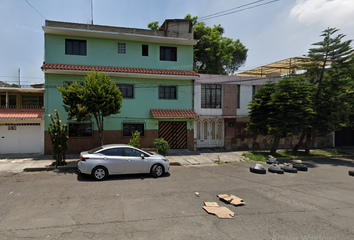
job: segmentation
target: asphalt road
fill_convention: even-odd
[[[0,173],[0,239],[175,239],[314,239],[354,239],[354,177],[348,176],[348,170],[354,170],[354,161],[350,159],[341,159],[335,160],[325,159],[307,163],[310,171],[281,175],[273,174],[259,175],[250,173],[248,169],[255,162],[247,162],[209,166],[173,166],[169,175],[156,179],[148,175],[136,175],[110,176],[105,182],[95,182],[88,176],[71,173],[40,172],[30,173]],[[218,219],[215,215],[209,214],[202,209],[204,201],[215,201],[221,206],[226,206],[236,214],[233,219]],[[235,194],[247,201],[245,206],[236,207],[219,201],[216,194]]]

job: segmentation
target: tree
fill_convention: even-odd
[[[57,87],[62,94],[65,111],[68,113],[68,119],[79,121],[86,120],[93,117],[96,121],[100,138],[100,144],[104,146],[104,117],[119,113],[122,106],[123,97],[120,91],[113,80],[107,74],[98,72],[92,72],[85,77],[84,87],[76,82],[70,85],[66,84],[64,87]]]
[[[148,25],[148,28],[152,30],[158,30],[159,28],[159,21],[152,21],[154,22],[150,22]]]
[[[48,127],[48,131],[52,144],[52,155],[54,160],[56,160],[56,166],[60,166],[65,165],[65,152],[67,149],[67,141],[69,137],[67,135],[67,125],[61,126],[61,121],[59,117],[59,114],[55,108],[55,114],[54,118],[53,115],[49,114],[50,119],[51,117],[51,122]]]
[[[185,19],[193,19],[192,23],[194,27],[194,39],[198,39],[198,43],[194,47],[194,62],[195,72],[207,74],[232,74],[245,63],[247,56],[248,49],[243,45],[239,39],[235,40],[222,36],[224,32],[224,28],[222,28],[220,24],[212,27],[206,26],[204,22],[199,22],[197,16],[192,17],[190,14],[186,14]],[[152,29],[155,27],[156,21],[148,24],[148,28]]]
[[[298,134],[304,127],[308,126],[311,116],[315,113],[311,107],[311,97],[312,85],[303,81],[301,78],[289,77],[284,77],[284,78],[277,83],[270,82],[260,88],[255,95],[255,99],[249,104],[250,114],[250,123],[248,127],[248,130],[257,134],[268,135],[273,139],[273,144],[271,150],[271,154],[274,154],[278,148],[280,139],[288,136],[292,134]]]
[[[307,71],[302,75],[315,87],[312,95],[313,101],[313,108],[316,114],[313,117],[309,126],[303,129],[299,142],[292,151],[297,151],[302,144],[306,135],[305,153],[310,154],[310,141],[313,134],[316,133],[327,134],[336,130],[347,123],[349,118],[349,105],[347,100],[347,96],[350,78],[348,75],[352,73],[348,70],[353,60],[353,50],[350,45],[352,40],[342,41],[345,35],[341,34],[333,36],[339,29],[333,28],[328,28],[321,33],[323,40],[313,44],[316,48],[309,48],[308,62],[301,66]]]

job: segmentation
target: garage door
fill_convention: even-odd
[[[183,149],[187,148],[187,122],[172,122],[168,121],[164,122],[165,121],[160,121],[159,124],[159,138],[164,138],[168,143],[171,149]]]
[[[41,128],[40,123],[28,123],[24,124],[0,125],[0,154],[21,153],[41,153],[41,144],[43,144],[43,132],[41,132]]]

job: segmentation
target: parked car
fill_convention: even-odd
[[[158,154],[154,154],[131,146],[126,144],[111,144],[98,147],[94,149],[80,153],[80,159],[78,166],[79,171],[84,174],[89,174],[96,180],[104,180],[109,175],[127,174],[146,173],[150,173],[155,177],[159,177],[170,171],[170,166],[168,160],[163,156]]]

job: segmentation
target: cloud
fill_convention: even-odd
[[[354,26],[354,0],[297,0],[295,5],[290,12],[290,16],[295,17],[301,23],[308,25],[319,23],[327,27],[336,27],[338,28],[346,26]]]

